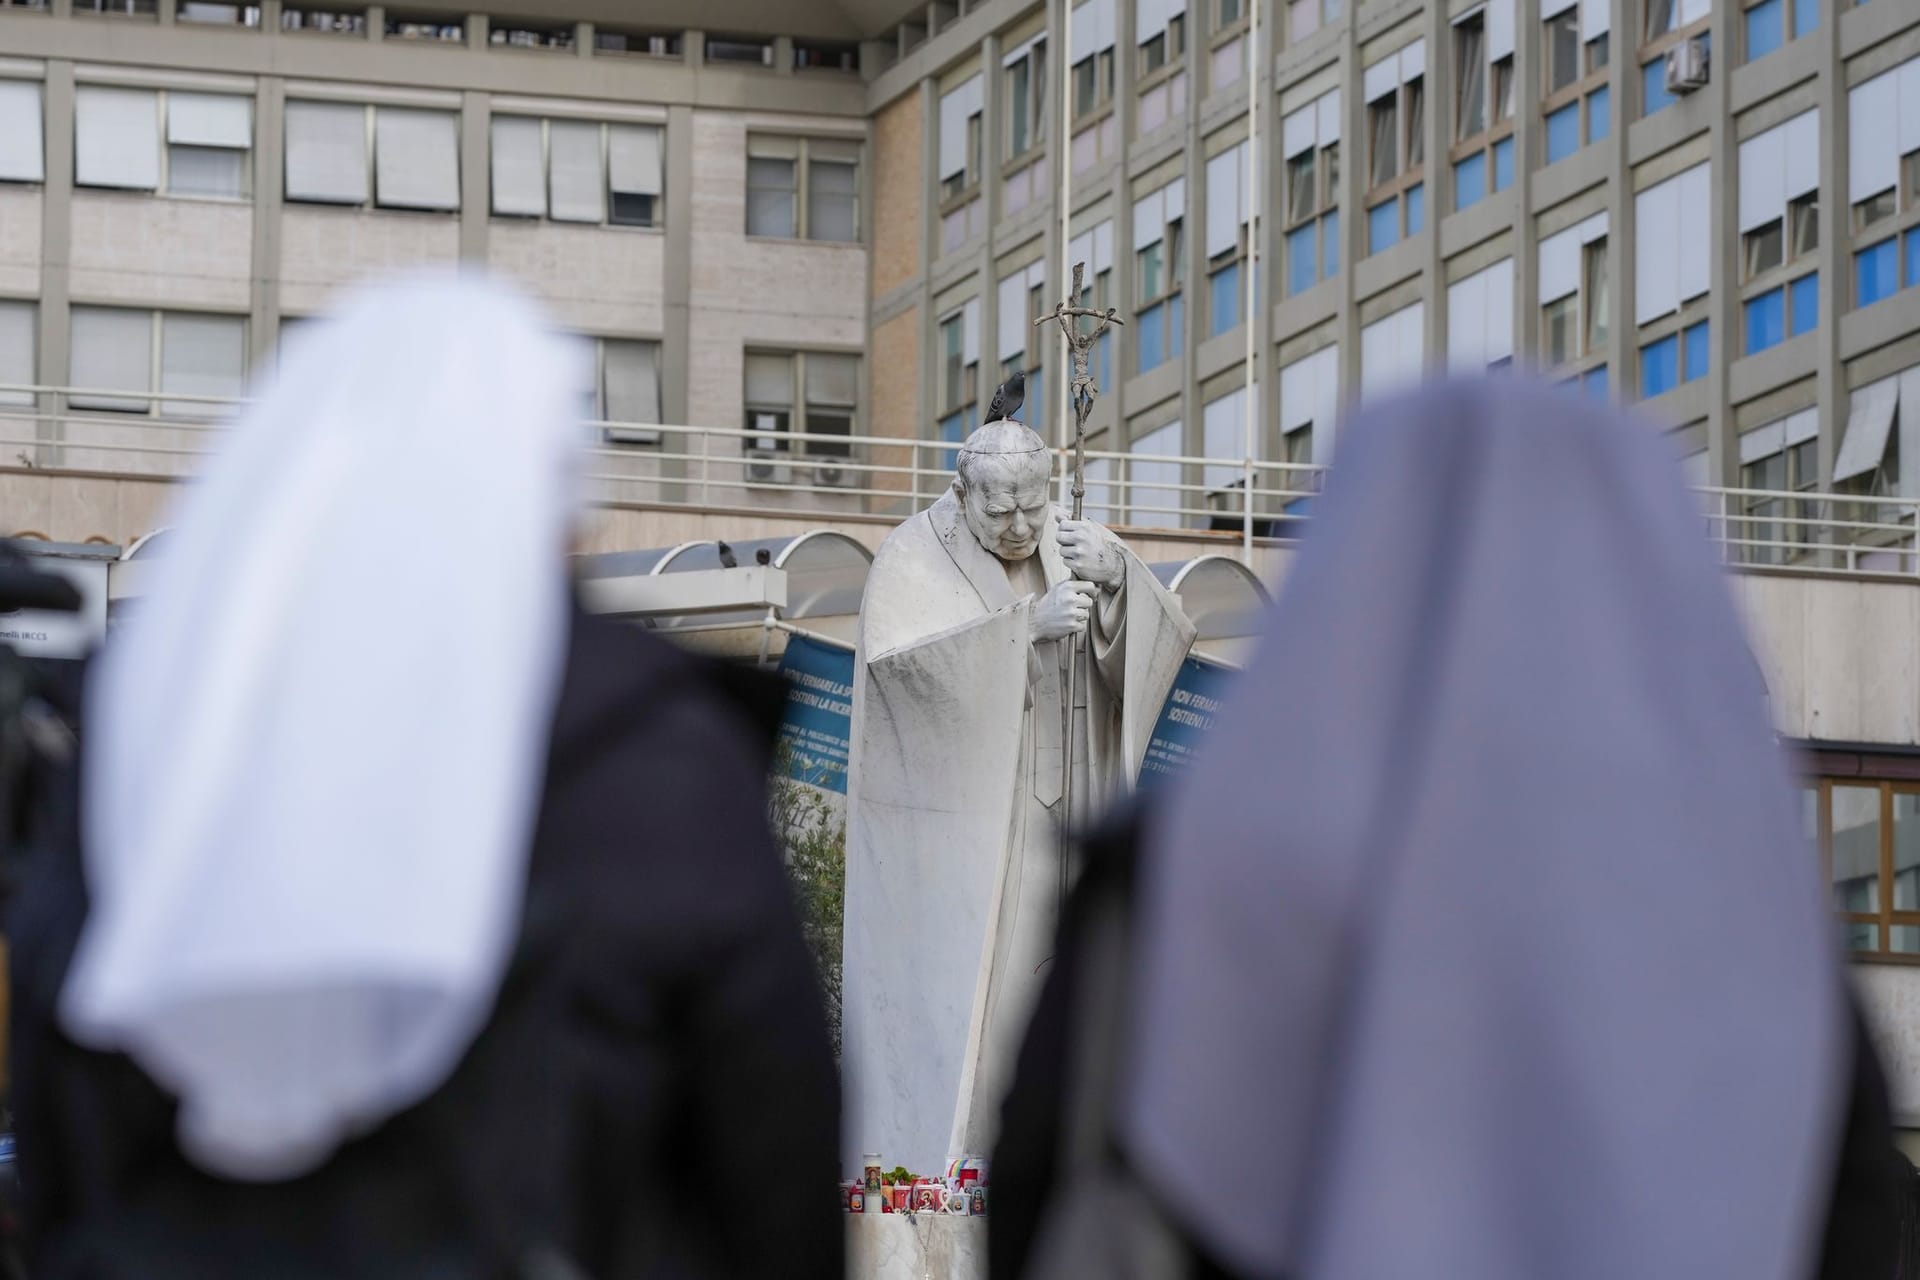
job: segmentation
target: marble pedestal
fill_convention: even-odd
[[[849,1280],[983,1280],[987,1273],[987,1218],[937,1214],[846,1214]]]

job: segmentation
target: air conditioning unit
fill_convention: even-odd
[[[791,484],[791,471],[785,460],[784,451],[780,449],[780,442],[768,437],[755,437],[750,439],[748,451],[747,476],[749,482],[757,484]]]
[[[854,474],[849,468],[839,462],[819,462],[813,466],[813,479],[815,484],[821,487],[849,487],[855,483]]]
[[[1710,77],[1710,50],[1705,36],[1695,36],[1667,51],[1665,67],[1665,87],[1667,92],[1674,95],[1684,95],[1706,87]]]

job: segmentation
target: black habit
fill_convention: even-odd
[[[37,1280],[448,1277],[839,1277],[843,1219],[836,1209],[839,1092],[819,992],[765,813],[771,702],[750,680],[712,669],[637,630],[575,612],[532,853],[521,936],[492,1018],[451,1078],[430,1098],[341,1147],[317,1172],[280,1184],[238,1184],[192,1167],[174,1145],[174,1103],[127,1058],[82,1050],[56,1022],[56,1000],[87,909],[73,791],[64,798],[66,836],[36,858],[11,910],[15,1102],[31,1273]]]

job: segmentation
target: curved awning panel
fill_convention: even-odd
[[[1271,600],[1257,575],[1240,562],[1224,555],[1208,554],[1187,561],[1155,563],[1147,567],[1174,594],[1197,629],[1197,641],[1203,641],[1247,637],[1257,633],[1262,616]]]

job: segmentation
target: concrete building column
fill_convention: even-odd
[[[1840,349],[1841,317],[1850,300],[1848,242],[1841,232],[1851,215],[1847,192],[1847,156],[1843,146],[1822,146],[1819,161],[1819,204],[1818,295],[1819,319],[1815,370],[1817,402],[1825,411],[1816,444],[1817,464],[1822,487],[1829,487],[1840,442],[1847,421],[1849,400]],[[1839,37],[1842,14],[1829,4],[1822,13],[1818,29],[1811,37],[1819,50],[1820,134],[1825,139],[1847,139],[1850,135],[1850,104]],[[1738,474],[1729,466],[1728,477],[1737,482]]]
[[[693,171],[693,111],[687,106],[675,106],[668,109],[665,164],[665,249],[663,267],[663,315],[661,389],[664,419],[671,423],[686,423],[689,412],[690,310],[693,227],[692,175]]]
[[[74,63],[59,59],[47,61],[44,85],[45,179],[42,189],[38,355],[38,381],[44,386],[70,386],[70,335],[71,317],[70,284],[75,88]],[[58,441],[63,431],[52,419],[43,417],[36,430],[37,439]],[[50,393],[41,394],[39,411],[47,416],[64,411],[63,397]],[[43,449],[41,461],[51,463],[58,459]]]
[[[255,99],[254,135],[253,214],[250,278],[249,367],[257,373],[276,361],[280,322],[280,273],[282,254],[282,217],[284,194],[284,136],[285,102],[284,80],[278,77],[261,77]]]
[[[1736,7],[1715,6],[1710,28],[1712,63],[1708,86],[1710,154],[1713,162],[1710,185],[1710,239],[1713,244],[1709,284],[1710,349],[1706,419],[1706,435],[1711,475],[1716,452],[1729,473],[1737,464],[1737,449],[1733,446],[1734,416],[1731,410],[1731,367],[1742,347],[1740,285],[1741,281],[1736,136],[1730,109],[1733,53],[1739,46],[1733,24],[1741,17]]]
[[[1423,356],[1427,368],[1444,367],[1450,336],[1447,329],[1447,276],[1441,227],[1454,207],[1452,167],[1448,156],[1453,135],[1454,72],[1451,23],[1444,2],[1425,5],[1422,36],[1425,46],[1425,124],[1430,139],[1423,170],[1426,239],[1420,269],[1423,316]],[[1365,194],[1368,188],[1368,106],[1362,92],[1355,93],[1348,120],[1357,121],[1350,149],[1343,148],[1343,169],[1353,175],[1356,200],[1351,229],[1342,245],[1351,249],[1355,263],[1368,256],[1368,233]],[[1352,71],[1343,71],[1343,83],[1362,87],[1365,73],[1358,34],[1354,33],[1351,47]],[[1360,301],[1351,285],[1342,289],[1357,308]],[[1354,367],[1359,368],[1359,334],[1355,326]],[[1490,172],[1494,164],[1490,148],[1486,162]],[[1516,138],[1516,166],[1522,163]]]
[[[1000,63],[1001,42],[997,34],[989,34],[982,43],[983,108],[981,118],[981,179],[979,188],[983,223],[989,230],[980,237],[978,253],[982,303],[980,343],[981,351],[978,394],[983,425],[987,407],[1000,381],[998,345],[998,275],[994,258],[992,229],[1001,205],[1002,75]]]
[[[1635,279],[1632,246],[1635,234],[1633,191],[1629,143],[1630,124],[1639,111],[1638,58],[1639,5],[1631,0],[1611,0],[1608,84],[1610,135],[1598,145],[1607,151],[1606,197],[1609,216],[1607,267],[1609,273],[1607,383],[1612,399],[1626,401],[1628,389],[1637,386],[1636,350],[1633,320],[1635,313]],[[1709,453],[1709,468],[1719,464],[1718,454]],[[1719,474],[1709,469],[1710,480]]]
[[[460,172],[461,204],[459,218],[459,255],[463,263],[484,266],[488,256],[488,238],[491,210],[489,174],[490,170],[490,94],[466,90],[461,97],[460,146]]]
[[[937,435],[938,385],[942,369],[938,345],[938,319],[933,309],[932,265],[939,256],[940,234],[938,156],[937,145],[922,147],[921,160],[922,207],[926,212],[922,218],[918,309],[921,327],[921,350],[928,355],[924,372],[919,381],[917,415],[921,438],[930,439]],[[938,139],[939,103],[937,81],[928,78],[920,83],[921,138]]]

